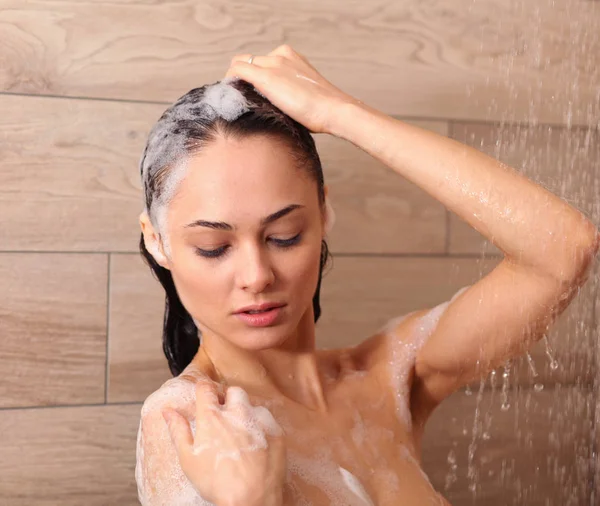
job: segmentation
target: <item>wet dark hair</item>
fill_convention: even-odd
[[[146,210],[150,211],[156,207],[164,196],[168,173],[180,158],[200,150],[220,136],[240,138],[256,135],[266,135],[285,142],[297,166],[317,182],[319,204],[323,212],[325,208],[324,181],[321,163],[314,140],[309,130],[276,107],[247,81],[237,79],[228,83],[241,93],[251,107],[233,120],[225,119],[214,112],[206,102],[201,101],[212,84],[192,89],[180,98],[164,112],[150,132],[140,163],[140,167]],[[190,315],[183,305],[176,290],[170,270],[161,266],[147,249],[142,232],[139,244],[140,253],[166,291],[163,327],[163,349],[172,375],[177,377],[196,355],[200,345],[200,332]],[[321,315],[320,300],[320,290],[323,270],[330,255],[326,241],[322,240],[319,275],[313,302],[315,323]]]

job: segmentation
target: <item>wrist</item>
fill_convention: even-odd
[[[347,118],[353,114],[353,110],[362,103],[350,96],[348,98],[343,100],[338,101],[336,105],[331,108],[331,112],[329,116],[329,120],[327,124],[326,133],[340,138],[345,139],[347,123]]]
[[[363,130],[361,127],[364,123],[366,116],[380,112],[357,99],[349,96],[347,100],[341,101],[332,114],[328,126],[328,133],[335,136],[356,144],[356,132]]]

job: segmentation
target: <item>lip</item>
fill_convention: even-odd
[[[275,307],[263,313],[254,314],[250,314],[242,312],[235,313],[235,316],[239,318],[243,322],[250,326],[255,327],[263,327],[271,325],[277,320],[283,309],[283,305],[279,307]]]
[[[269,303],[264,303],[256,305],[245,306],[234,313],[234,314],[238,314],[253,310],[263,311],[264,310],[284,306],[285,304],[281,302],[267,302]]]

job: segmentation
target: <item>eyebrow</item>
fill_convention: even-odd
[[[203,220],[197,220],[184,226],[184,228],[196,227],[200,226],[218,230],[231,231],[235,229],[230,224],[223,222],[214,222]],[[269,224],[286,215],[296,209],[306,207],[298,204],[292,204],[284,208],[269,215],[261,220],[261,226]]]

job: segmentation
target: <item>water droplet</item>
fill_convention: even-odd
[[[538,376],[533,359],[530,353],[528,352],[526,352],[527,361],[531,371],[534,378]]]
[[[534,386],[534,390],[538,392],[542,391],[544,387],[544,385],[540,383],[536,383]]]

